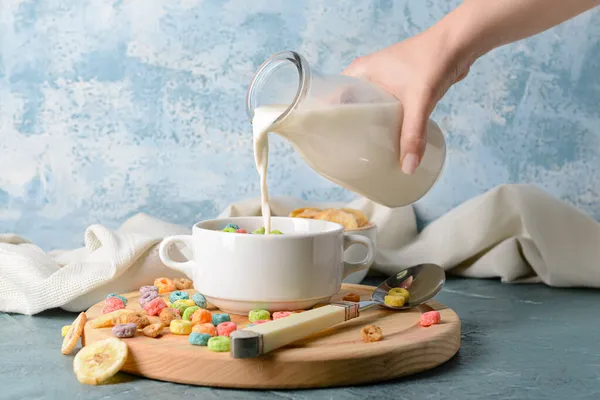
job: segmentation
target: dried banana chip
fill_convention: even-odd
[[[113,337],[96,342],[90,344],[81,349],[74,358],[73,368],[78,380],[82,383],[92,385],[96,385],[105,381],[115,375],[124,365],[127,357],[128,351],[127,345],[122,341]]]
[[[63,340],[61,348],[61,352],[66,355],[71,353],[75,347],[79,339],[82,335],[84,327],[86,323],[87,319],[85,312],[81,312],[75,320],[71,325],[66,334]]]
[[[314,219],[319,215],[321,211],[310,210],[306,210],[296,216],[296,218]]]
[[[347,208],[342,208],[341,210],[343,211],[354,215],[357,221],[358,225],[359,228],[365,226],[369,224],[369,220],[364,213],[363,213],[359,210]]]
[[[110,327],[120,323],[119,319],[122,315],[129,314],[136,314],[135,310],[125,309],[120,309],[100,316],[96,318],[91,321],[91,327],[95,329],[99,328]]]
[[[345,230],[358,229],[358,223],[354,215],[340,210],[334,209],[327,209],[320,212],[316,219],[324,220],[332,222],[337,223],[343,226]]]
[[[332,222],[338,223],[344,226],[346,230],[358,229],[370,225],[369,220],[365,214],[359,210],[347,208],[337,209],[332,208],[323,210],[316,208],[307,207],[303,208],[300,208],[293,210],[289,213],[289,217],[326,220]]]
[[[321,209],[308,207],[306,208],[300,208],[293,210],[289,213],[289,217],[306,218],[313,218],[321,212]]]

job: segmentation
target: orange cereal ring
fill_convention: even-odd
[[[216,327],[211,323],[205,323],[201,324],[195,325],[192,328],[192,332],[194,332],[204,334],[208,334],[212,336],[216,336],[217,332]]]
[[[154,286],[158,287],[158,293],[164,293],[173,291],[176,289],[175,284],[171,279],[164,277],[160,277],[162,278],[157,278],[154,282]]]
[[[212,313],[205,309],[199,308],[192,314],[191,319],[192,325],[196,325],[200,324],[211,323],[212,325]]]

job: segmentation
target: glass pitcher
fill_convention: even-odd
[[[294,51],[285,51],[272,56],[259,67],[248,89],[246,103],[248,115],[252,121],[261,112],[277,110],[278,115],[268,130],[287,139],[310,167],[322,176],[355,193],[387,207],[402,207],[413,203],[423,197],[437,181],[445,160],[446,148],[444,137],[436,123],[430,120],[427,126],[427,142],[420,166],[409,176],[401,171],[399,135],[403,116],[403,106],[393,95],[382,88],[364,80],[342,75],[323,75],[312,69],[304,57]]]

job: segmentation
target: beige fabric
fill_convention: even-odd
[[[373,269],[388,274],[418,263],[434,262],[459,275],[480,278],[500,278],[505,282],[543,282],[552,286],[600,287],[600,224],[571,206],[553,198],[535,187],[524,185],[510,185],[498,187],[459,206],[434,222],[417,235],[415,215],[412,207],[389,209],[363,199],[347,204],[332,203],[316,204],[293,198],[273,198],[271,204],[273,215],[286,215],[291,209],[306,206],[348,206],[363,210],[378,227],[378,255]],[[90,226],[85,233],[85,248],[47,253],[15,234],[0,235],[0,311],[34,314],[49,308],[60,307],[70,311],[80,311],[103,299],[109,292],[121,293],[135,290],[161,276],[179,276],[160,262],[155,247],[164,236],[189,232],[189,227],[182,227],[158,220],[144,214],[138,214],[125,222],[118,230],[112,231],[101,225]],[[226,208],[220,216],[260,215],[260,199],[251,199],[236,203]]]

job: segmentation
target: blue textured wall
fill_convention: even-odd
[[[245,90],[257,66],[272,53],[287,49],[299,50],[321,71],[336,73],[356,57],[419,32],[447,13],[458,1],[322,1],[99,0],[1,0],[0,9],[0,232],[19,232],[46,248],[79,246],[84,227],[97,221],[113,227],[138,210],[185,225],[217,214],[228,202],[260,193],[252,155],[250,127],[244,111]],[[596,10],[536,37],[495,51],[477,62],[468,78],[450,91],[433,115],[447,134],[449,149],[447,165],[439,184],[419,205],[420,215],[428,222],[461,202],[503,182],[533,182],[600,219],[600,13]],[[348,199],[353,196],[313,173],[285,142],[273,140],[269,183],[273,194],[289,194],[311,199]]]

